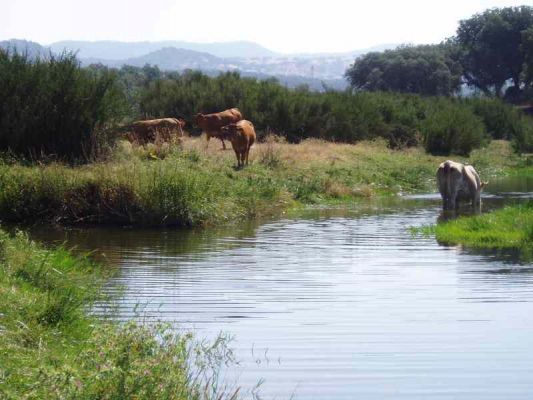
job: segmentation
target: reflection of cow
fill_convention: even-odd
[[[479,207],[481,191],[486,182],[481,182],[478,174],[472,166],[459,163],[448,160],[440,165],[437,172],[437,182],[439,190],[443,200],[443,209],[448,210],[452,210],[457,208],[460,201],[470,201],[473,206]]]
[[[226,125],[240,121],[243,118],[241,113],[238,108],[233,108],[218,113],[206,114],[197,114],[195,117],[195,124],[199,127],[206,133],[208,144],[211,137],[217,137],[222,141],[223,149],[227,149],[221,134],[221,128]]]
[[[183,137],[183,129],[185,125],[185,120],[178,118],[162,118],[164,119],[159,119],[136,121],[129,126],[130,133],[127,136],[130,141],[142,144],[155,141],[157,137],[162,140],[167,141],[171,139],[172,135],[178,135],[179,137]]]
[[[249,121],[245,120],[241,120],[241,121],[227,125],[222,128],[222,138],[231,141],[234,150],[238,161],[238,167],[243,167],[245,163],[248,164],[249,151],[256,139],[256,135],[253,124]]]

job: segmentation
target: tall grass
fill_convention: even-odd
[[[419,147],[399,152],[389,149],[384,141],[364,142],[357,145],[339,144],[311,138],[296,145],[276,140],[255,144],[251,153],[251,165],[243,170],[234,170],[235,157],[232,151],[223,152],[213,146],[206,150],[204,138],[190,138],[176,146],[162,145],[161,150],[152,145],[137,146],[121,141],[108,161],[73,167],[56,163],[36,166],[24,166],[17,163],[0,163],[0,220],[16,222],[48,222],[66,224],[170,225],[189,226],[226,223],[248,217],[276,214],[298,203],[309,204],[326,202],[341,198],[348,200],[367,196],[434,189],[435,168],[444,159],[427,155]],[[482,176],[503,171],[493,170],[496,156],[500,168],[514,164],[517,157],[511,155],[509,147],[495,142],[488,150],[473,152],[472,157]]]
[[[2,298],[0,305],[0,399],[133,399],[235,399],[238,395],[235,387],[226,386],[217,379],[221,364],[234,362],[224,337],[211,344],[199,344],[190,334],[176,335],[163,326],[145,327],[131,323],[120,326],[110,322],[98,321],[88,316],[85,311],[91,302],[101,297],[100,288],[106,277],[110,275],[110,269],[95,264],[85,258],[73,257],[63,248],[47,250],[30,241],[22,232],[13,237],[0,230],[0,294]]]

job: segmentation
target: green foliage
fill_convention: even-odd
[[[447,130],[450,125],[434,126],[437,122],[450,123],[445,118],[435,119],[434,115],[441,105],[448,109],[464,108],[463,116],[473,112],[483,120],[483,135],[497,139],[529,138],[529,119],[523,119],[519,112],[497,100],[471,98],[460,101],[448,98],[435,99],[416,95],[387,92],[338,92],[316,93],[302,90],[297,91],[284,88],[275,81],[260,81],[250,78],[242,78],[236,73],[223,74],[215,78],[211,78],[198,72],[189,72],[182,74],[175,73],[148,83],[144,89],[139,89],[141,101],[139,105],[142,114],[150,117],[175,116],[191,116],[198,112],[213,112],[237,106],[246,119],[252,120],[261,139],[270,132],[283,136],[290,142],[297,142],[307,138],[319,138],[324,140],[351,143],[381,137],[387,140],[391,148],[402,148],[417,145],[424,134],[422,127],[430,125],[434,129]],[[482,142],[465,140],[459,141],[453,150],[465,155]],[[432,123],[424,122],[428,114],[432,114]],[[456,147],[462,143],[468,144],[469,148],[461,149]],[[196,130],[189,124],[189,130]],[[471,135],[479,136],[477,131]]]
[[[387,148],[383,140],[361,143],[355,146],[310,139],[297,145],[285,143],[281,140],[255,144],[252,149],[250,166],[240,171],[234,171],[235,157],[232,152],[221,152],[216,148],[205,152],[205,141],[198,139],[189,139],[182,144],[169,147],[163,159],[149,157],[150,147],[134,147],[128,142],[122,142],[108,161],[75,167],[53,164],[44,166],[0,165],[0,220],[15,222],[38,222],[72,224],[86,223],[103,224],[161,226],[193,226],[226,223],[248,217],[277,214],[295,203],[318,203],[341,197],[350,198],[377,194],[426,190],[433,186],[435,166],[443,160],[426,155],[420,148],[403,151],[394,151]],[[483,152],[485,162],[476,154],[476,164],[502,167],[514,160],[507,143],[496,142]]]
[[[221,365],[235,361],[223,335],[212,343],[196,343],[190,334],[177,335],[164,326],[145,327],[130,323],[122,325],[92,319],[83,312],[94,301],[102,297],[100,289],[110,270],[81,257],[74,257],[63,248],[45,250],[20,233],[13,237],[0,230],[0,294],[3,298],[0,307],[0,398],[5,399],[52,399],[174,399],[178,400],[201,399],[237,399],[237,391],[224,385],[218,378]]]
[[[500,139],[511,140],[520,135],[523,129],[523,122],[529,122],[522,119],[525,118],[520,111],[500,100],[484,98],[474,98],[468,100],[467,104],[471,106],[475,114],[482,118],[488,135],[495,139]]]
[[[533,153],[533,117],[523,117],[520,121],[520,128],[517,132],[513,138],[512,142],[514,148],[517,153]]]
[[[424,137],[424,145],[427,151],[433,154],[445,155],[454,154],[463,155],[467,156],[473,149],[478,148],[487,143],[484,127],[482,120],[467,108],[458,103],[452,103],[441,99],[435,101],[434,107],[431,108],[426,119],[421,123],[421,127]]]
[[[524,205],[512,206],[483,215],[479,216],[462,218],[452,221],[436,225],[434,229],[437,240],[444,243],[453,244],[463,244],[467,246],[481,248],[504,248],[519,249],[523,251],[531,252],[533,243],[532,239],[533,213],[533,201]]]
[[[421,45],[419,46],[401,46],[393,50],[387,50],[383,52],[374,52],[368,53],[356,59],[354,63],[346,72],[346,76],[353,88],[358,90],[381,91],[391,91],[407,93],[415,93],[423,95],[450,95],[458,90],[461,80],[461,74],[462,70],[459,63],[451,57],[446,45]]]
[[[529,100],[533,99],[533,26],[522,32],[522,42],[521,49],[524,54],[524,59],[525,59],[523,75],[524,89],[523,88],[524,95],[524,99]]]
[[[460,22],[455,41],[462,49],[461,63],[467,83],[480,89],[486,94],[501,97],[505,94],[503,90],[506,82],[511,81],[513,85],[507,91],[508,96],[513,100],[517,100],[522,92],[530,87],[532,81],[528,78],[524,79],[524,69],[530,57],[529,31],[533,26],[533,7],[527,6],[490,9]]]
[[[73,160],[90,157],[95,147],[95,129],[104,127],[120,116],[122,109],[122,95],[115,83],[116,74],[105,68],[98,70],[81,69],[78,62],[73,54],[64,54],[57,57],[51,55],[46,59],[29,60],[28,56],[15,53],[0,51],[0,150],[35,158],[50,156],[62,159]]]

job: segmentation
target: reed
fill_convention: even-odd
[[[238,389],[219,380],[220,366],[234,362],[227,338],[222,336],[212,343],[198,342],[189,334],[176,334],[164,325],[145,326],[133,323],[123,324],[92,318],[85,313],[92,303],[102,298],[101,285],[114,272],[111,268],[96,264],[84,257],[73,257],[65,248],[45,249],[30,240],[22,232],[12,236],[0,230],[0,294],[2,298],[0,305],[0,399],[32,398],[37,399],[61,398],[66,399],[124,399],[128,398],[159,399],[238,399]]]

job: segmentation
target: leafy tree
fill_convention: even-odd
[[[467,83],[480,89],[486,94],[501,97],[505,94],[504,89],[508,82],[513,83],[507,92],[515,96],[523,90],[525,68],[530,36],[527,32],[533,27],[533,7],[525,6],[489,9],[460,22],[455,40],[462,50],[461,62]],[[523,44],[525,38],[527,43]]]
[[[533,92],[533,27],[530,28],[522,32],[522,51],[524,54],[525,63],[524,64],[523,79],[525,90],[530,90],[528,91]],[[533,93],[531,93],[530,97],[533,98]]]
[[[358,58],[346,72],[346,76],[353,88],[361,90],[376,91],[392,91],[408,93],[416,93],[424,95],[449,95],[457,91],[461,82],[461,65],[451,57],[450,45],[441,45],[401,46],[396,49],[383,52],[372,52]]]

